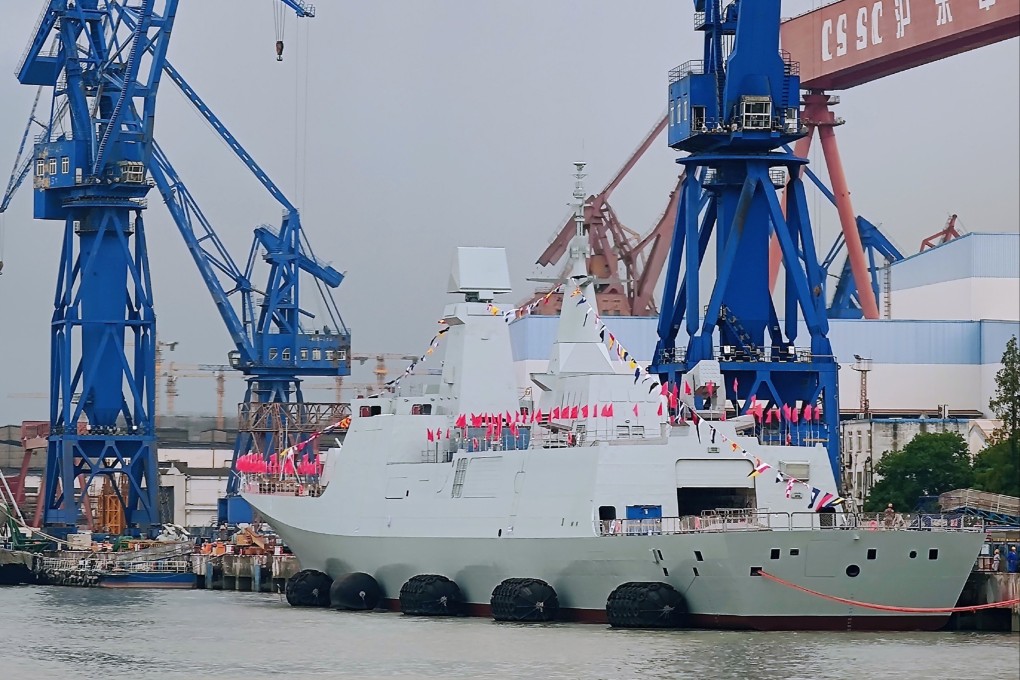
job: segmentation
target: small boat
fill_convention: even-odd
[[[104,588],[147,588],[170,589],[190,589],[196,587],[197,579],[188,560],[159,560],[158,561],[123,564],[109,570],[100,571],[97,587]]]

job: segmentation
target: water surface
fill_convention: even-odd
[[[279,596],[215,591],[135,591],[46,587],[0,587],[0,680],[65,680],[69,678],[261,680],[271,678],[452,678],[649,679],[653,678],[835,680],[901,679],[1020,680],[1020,636],[997,633],[833,633],[674,631],[625,631],[592,624],[501,624],[481,619],[422,619],[391,613],[353,613],[289,607]]]

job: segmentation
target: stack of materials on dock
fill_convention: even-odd
[[[262,592],[282,592],[288,579],[300,570],[298,562],[279,538],[265,524],[258,530],[248,525],[243,525],[235,534],[227,535],[226,529],[221,529],[220,540],[203,543],[191,558],[193,571],[197,576],[197,588],[210,589]]]

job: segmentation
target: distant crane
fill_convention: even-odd
[[[942,230],[923,239],[920,245],[919,252],[923,252],[928,249],[933,248],[946,243],[954,239],[963,236],[957,227],[957,222],[958,218],[957,214],[951,214]]]
[[[669,240],[679,198],[680,177],[664,211],[653,228],[644,236],[624,226],[609,201],[612,194],[665,128],[666,120],[664,116],[651,130],[610,181],[599,193],[587,198],[584,207],[584,223],[591,253],[588,259],[589,273],[596,277],[596,288],[598,305],[603,314],[631,316],[654,316],[658,313],[653,294],[668,252]],[[576,231],[574,214],[571,214],[536,263],[542,266],[553,266],[567,255],[569,243]],[[547,305],[536,309],[537,313],[558,314],[563,295],[554,294]]]

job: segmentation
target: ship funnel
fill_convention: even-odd
[[[466,302],[491,302],[496,294],[511,293],[510,279],[505,249],[485,247],[458,247],[455,252],[448,288],[449,293],[464,294]]]

